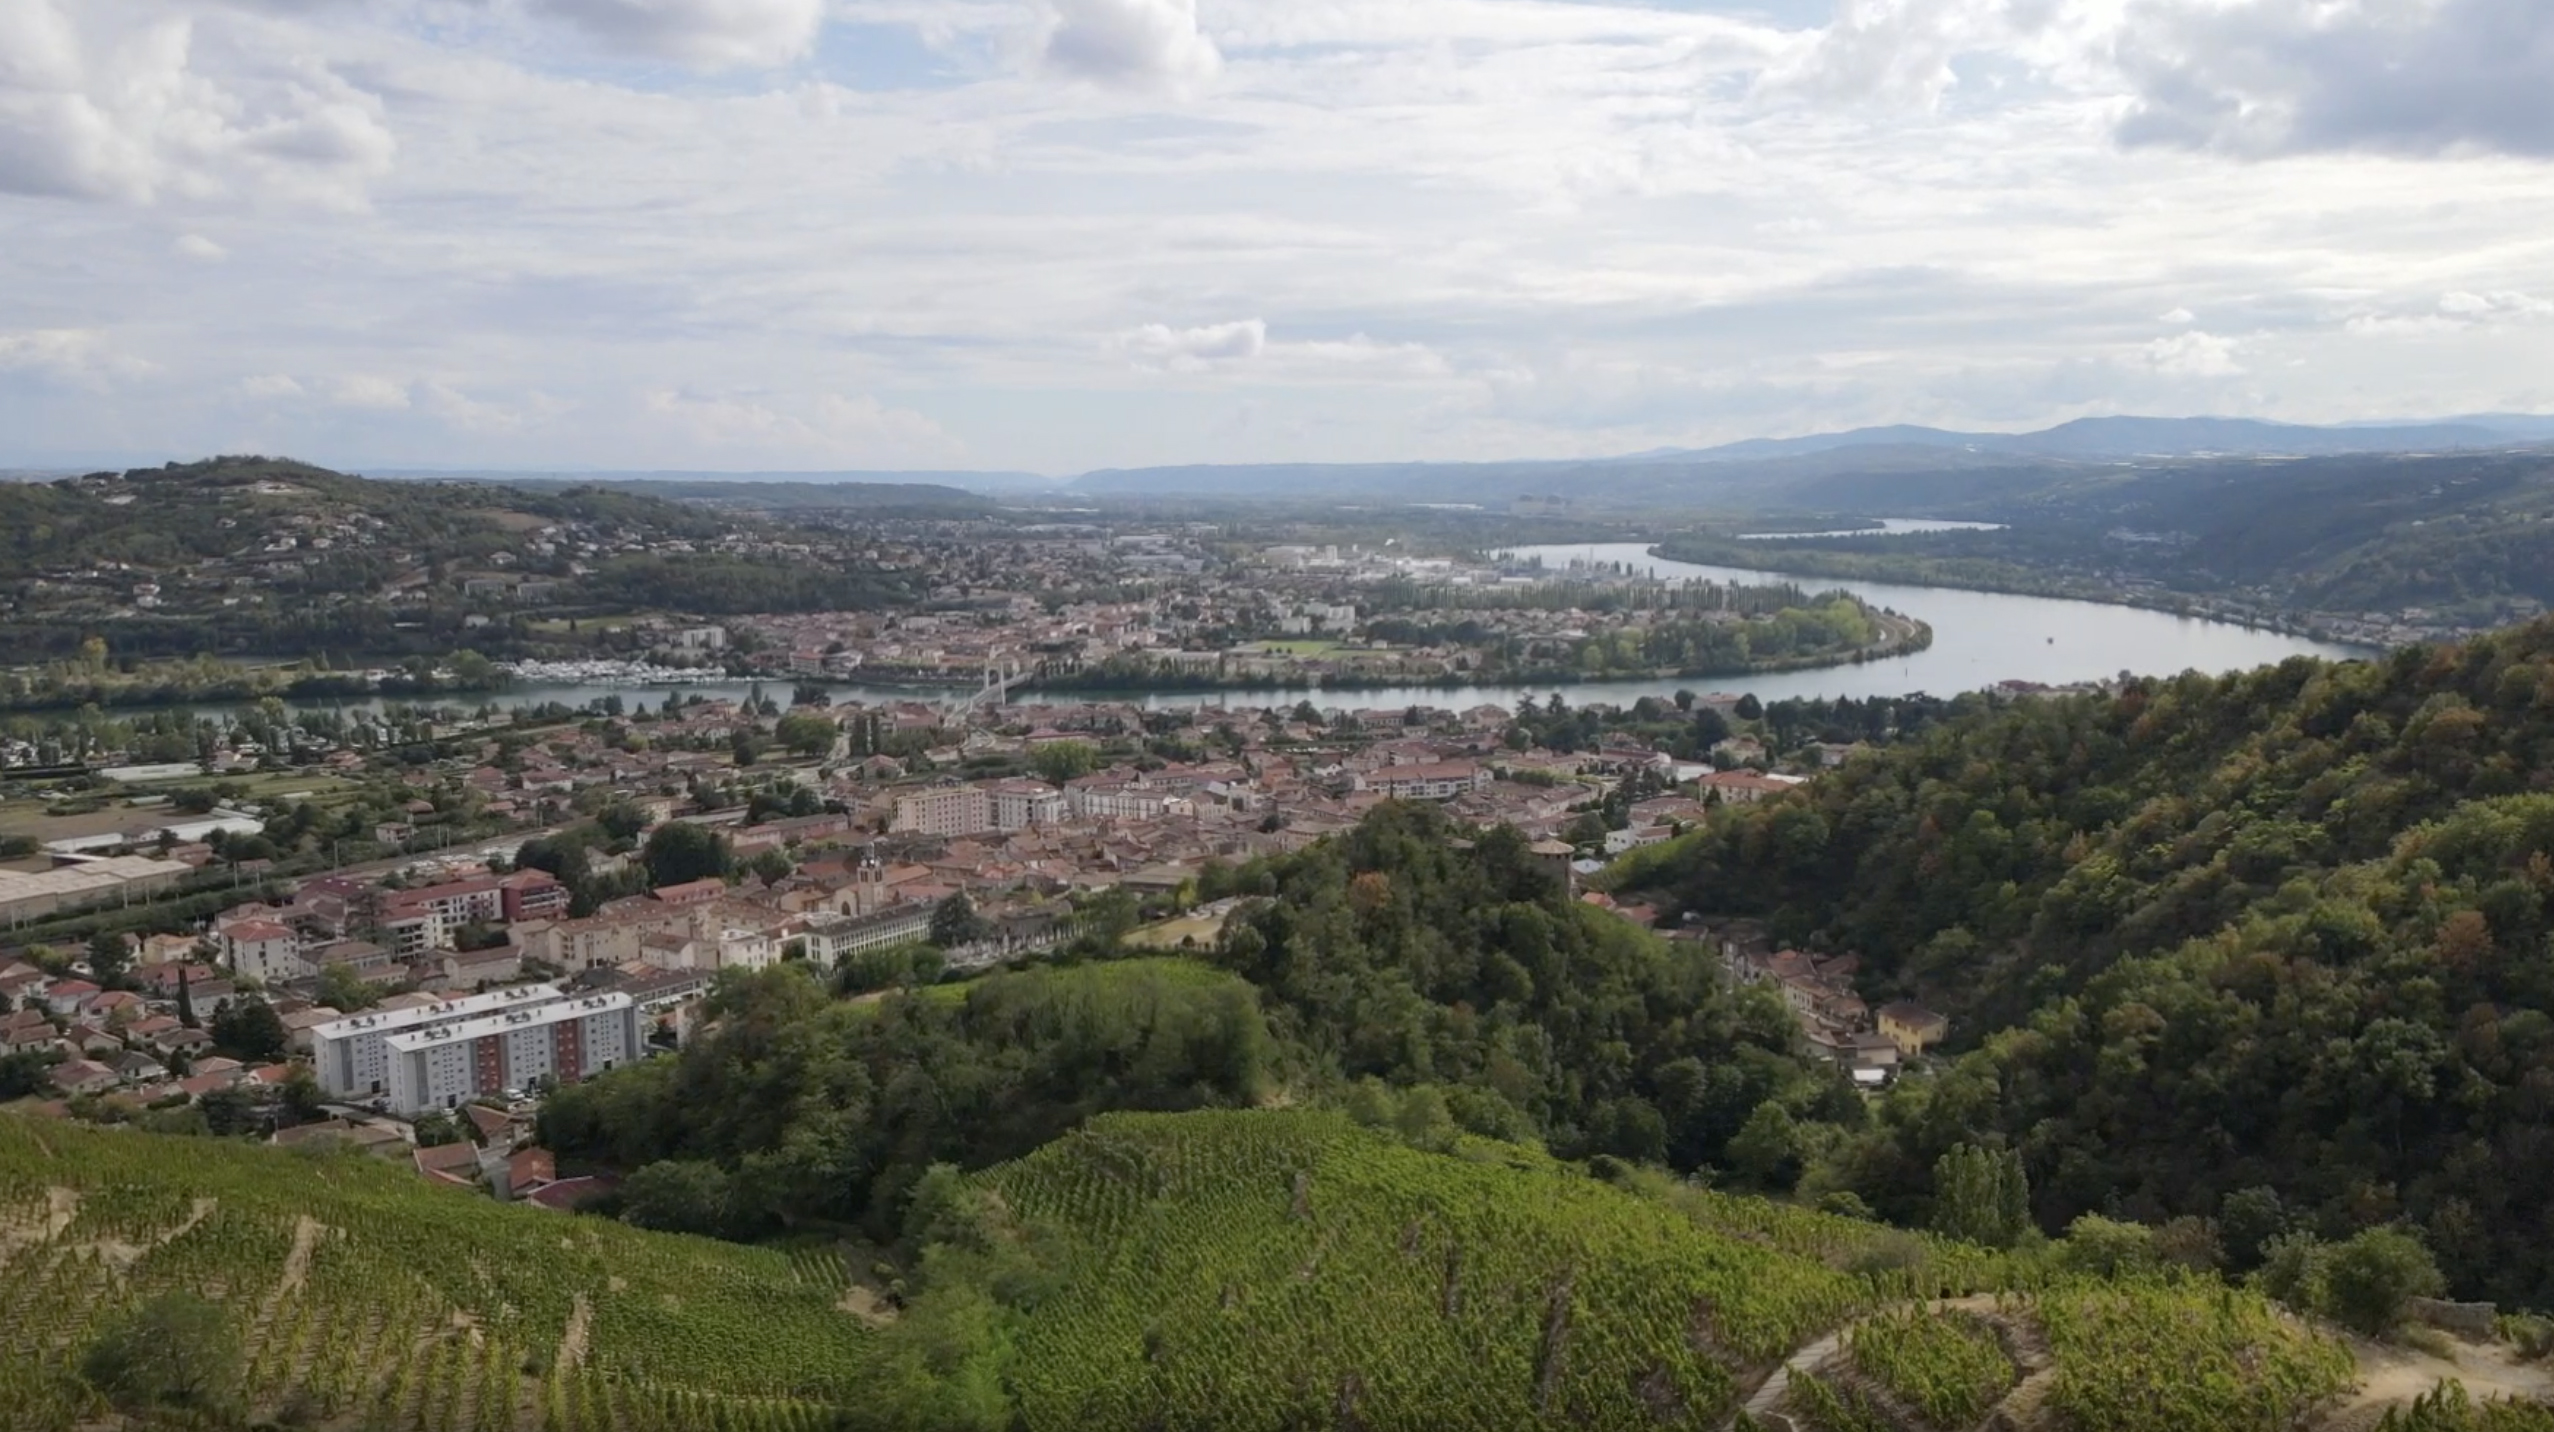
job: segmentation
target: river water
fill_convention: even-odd
[[[1751,692],[1766,701],[1795,697],[1949,695],[2014,679],[2058,686],[2130,673],[2222,672],[2272,663],[2300,654],[2340,658],[2368,655],[2365,650],[2224,623],[2111,604],[1955,589],[1833,579],[1676,562],[1652,556],[1644,543],[1530,546],[1513,549],[1520,558],[1540,557],[1556,573],[1573,563],[1619,563],[1661,577],[1757,584],[1789,580],[1815,592],[1842,588],[1875,605],[1914,616],[1933,626],[1933,644],[1923,652],[1881,661],[1755,676],[1575,683],[1560,689],[1571,703],[1625,703],[1683,688]],[[1545,697],[1552,686],[1478,685],[1464,687],[1412,686],[1350,690],[1303,689],[1150,693],[1019,693],[1023,703],[1130,702],[1149,709],[1290,705],[1309,698],[1315,705],[1386,709],[1419,705],[1459,707]],[[669,692],[740,700],[754,684],[740,681],[638,689],[595,685],[525,685],[493,697],[438,698],[430,704],[470,708],[491,700],[503,707],[556,701],[577,708],[608,695],[660,708]],[[930,700],[947,693],[833,683],[826,688],[837,703]],[[761,682],[766,695],[786,703],[794,682],[784,677]],[[376,701],[297,704],[372,707]]]

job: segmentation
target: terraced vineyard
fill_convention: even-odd
[[[2256,1294],[2197,1279],[2067,1283],[2036,1298],[2038,1315],[2058,1363],[2048,1405],[2084,1432],[2153,1432],[2202,1427],[2232,1432],[2281,1432],[2298,1424],[2304,1413],[2350,1386],[2356,1369],[2351,1354],[2333,1339],[2301,1328]]]
[[[915,1200],[936,1240],[919,1264],[855,1286],[840,1248],[817,1238],[752,1249],[509,1206],[419,1182],[403,1167],[348,1153],[318,1155],[0,1118],[0,1425],[23,1432],[101,1425],[106,1407],[75,1370],[102,1328],[159,1295],[182,1291],[217,1304],[239,1333],[236,1401],[261,1418],[389,1432],[809,1432],[862,1428],[1130,1429],[1172,1427],[1719,1428],[1747,1395],[1822,1432],[1966,1432],[1991,1414],[2083,1432],[2288,1432],[2351,1380],[2351,1355],[2245,1293],[2205,1280],[2082,1281],[1987,1298],[1979,1281],[2006,1272],[1993,1256],[1864,1224],[1676,1187],[1617,1188],[1527,1149],[1475,1140],[1432,1154],[1324,1111],[1263,1110],[1104,1115],[1026,1158],[969,1176],[936,1174]],[[1908,1303],[1908,1288],[1948,1288],[1952,1304]],[[1765,1375],[1789,1362],[1787,1394]]]
[[[2015,1370],[1991,1328],[1975,1315],[1956,1309],[1937,1313],[1909,1306],[1867,1319],[1854,1328],[1848,1341],[1853,1364],[1933,1427],[1958,1432],[1976,1424],[2016,1381]]]
[[[1020,1216],[1074,1229],[1069,1291],[1041,1305],[1023,1334],[1011,1380],[1029,1428],[1358,1425],[1462,1428],[1714,1426],[1727,1416],[1744,1371],[1760,1371],[1855,1307],[1869,1285],[1809,1259],[1699,1226],[1672,1209],[1525,1156],[1454,1159],[1422,1153],[1324,1114],[1240,1112],[1111,1116],[986,1178]]]
[[[422,1184],[407,1169],[357,1154],[306,1156],[217,1141],[104,1132],[0,1116],[0,1403],[12,1432],[64,1430],[104,1410],[75,1372],[80,1353],[101,1325],[156,1294],[185,1290],[215,1302],[237,1319],[245,1356],[240,1394],[253,1411],[431,1432],[589,1432],[710,1427],[795,1432],[831,1426],[858,1392],[866,1329],[835,1306],[842,1293],[839,1260],[641,1232],[608,1222],[509,1207]]]

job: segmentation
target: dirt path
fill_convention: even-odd
[[[2414,1348],[2353,1337],[2341,1339],[2357,1363],[2357,1385],[2314,1421],[2318,1432],[2372,1432],[2390,1407],[2406,1405],[2447,1380],[2459,1381],[2473,1398],[2554,1402],[2554,1364],[2522,1362],[2507,1345],[2457,1343],[2448,1358]],[[1984,1419],[1984,1426],[2036,1427],[2042,1420],[2042,1405],[2056,1370],[2032,1324],[2029,1336],[2007,1346],[2021,1379]],[[1848,1323],[1802,1346],[1775,1369],[1744,1402],[1743,1411],[1766,1429],[1791,1429],[1796,1424],[1781,1410],[1793,1376],[1814,1372],[1839,1353],[1854,1324]],[[2010,1322],[1990,1295],[1930,1302],[1931,1311],[1963,1310]]]
[[[325,1226],[307,1214],[298,1216],[295,1226],[293,1243],[288,1253],[275,1296],[279,1301],[302,1287],[307,1277],[309,1265]]]
[[[150,1252],[182,1236],[199,1224],[218,1206],[216,1199],[200,1196],[192,1202],[188,1216],[171,1230],[139,1244],[112,1238],[102,1238],[88,1245],[115,1267],[128,1271]]]
[[[587,1353],[592,1315],[591,1301],[585,1293],[580,1292],[574,1296],[571,1315],[564,1329],[553,1363],[554,1368],[562,1375],[572,1372],[581,1364]]]
[[[2518,1361],[2508,1346],[2456,1343],[2453,1358],[2444,1358],[2413,1348],[2350,1337],[2343,1339],[2358,1363],[2358,1386],[2325,1420],[2327,1428],[2374,1423],[2387,1406],[2409,1403],[2445,1380],[2458,1380],[2475,1399],[2554,1400],[2554,1367]]]
[[[1768,1427],[1789,1427],[1791,1423],[1781,1410],[1794,1372],[1812,1372],[1841,1348],[1846,1329],[1840,1328],[1803,1346],[1776,1368],[1742,1406],[1744,1413],[1759,1424]]]
[[[47,1190],[47,1214],[43,1241],[51,1241],[60,1237],[76,1218],[82,1198],[80,1191],[55,1185]]]
[[[1792,1377],[1797,1373],[1813,1373],[1841,1350],[1844,1340],[1860,1319],[1853,1320],[1802,1346],[1782,1362],[1742,1404],[1744,1414],[1767,1428],[1788,1428],[1794,1425],[1781,1409]],[[1997,1300],[1991,1295],[1973,1295],[1960,1298],[1934,1300],[1926,1305],[1931,1312],[1964,1311],[1981,1314],[1996,1314]],[[2044,1369],[2025,1367],[2024,1374],[2038,1372]]]
[[[192,1203],[188,1216],[177,1226],[155,1241],[154,1246],[160,1246],[174,1241],[191,1231],[213,1213],[218,1206],[218,1200],[211,1197],[198,1197]]]

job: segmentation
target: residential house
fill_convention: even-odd
[[[1878,1030],[1909,1057],[1918,1055],[1947,1036],[1949,1024],[1948,1018],[1914,1002],[1898,1001],[1882,1006],[1878,1012]]]

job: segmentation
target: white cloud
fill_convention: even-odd
[[[1120,335],[1115,344],[1138,369],[1185,373],[1201,372],[1217,364],[1256,358],[1268,344],[1265,321],[1253,319],[1182,328],[1152,322]]]
[[[2345,322],[2346,331],[2359,337],[2431,336],[2465,333],[2554,317],[2554,302],[2521,291],[2472,292],[2460,290],[2442,294],[2430,311],[2354,313]]]
[[[2179,326],[2191,324],[2196,321],[2196,315],[2187,308],[2178,306],[2158,316],[2156,321],[2166,324]]]
[[[2478,322],[2504,318],[2540,318],[2554,315],[2554,302],[2521,292],[2507,291],[2480,294],[2462,291],[2453,291],[2442,296],[2438,305],[2441,313]]]
[[[610,47],[707,69],[780,66],[803,57],[812,46],[825,18],[825,0],[524,0],[534,12],[571,24]]]
[[[1984,43],[1992,29],[1993,9],[1970,0],[1838,0],[1832,21],[1787,59],[1768,69],[1760,84],[1765,93],[1793,93],[1817,100],[1868,100],[1931,108],[1955,82],[1951,59]]]
[[[113,381],[144,376],[155,370],[151,363],[116,350],[100,332],[91,329],[59,328],[0,332],[0,373],[21,373],[98,388]]]
[[[1359,381],[1383,379],[1430,379],[1450,376],[1455,370],[1444,356],[1425,344],[1380,342],[1360,333],[1346,339],[1267,343],[1262,351],[1267,366],[1281,373],[1309,378],[1336,377]]]
[[[962,447],[926,415],[888,405],[869,395],[824,394],[808,402],[762,392],[730,393],[688,388],[650,390],[643,399],[645,411],[676,434],[689,451],[730,467],[770,461],[852,466],[888,466],[906,462],[944,460],[960,452]]]
[[[388,170],[396,149],[376,100],[313,60],[287,53],[213,77],[196,65],[196,27],[190,16],[136,0],[0,0],[0,191],[55,197],[147,203],[171,194],[196,198],[272,192],[339,205],[359,202],[366,184]]]
[[[1044,0],[1046,27],[1042,60],[1053,71],[1100,83],[1184,91],[1213,78],[1222,67],[1222,57],[1214,43],[1199,31],[1195,0]]]
[[[330,400],[339,407],[387,411],[408,409],[412,403],[409,385],[393,378],[369,374],[352,374],[336,377],[325,386]]]
[[[228,256],[228,251],[220,244],[199,234],[190,233],[181,236],[171,244],[172,251],[181,257],[208,262],[218,262]]]
[[[2554,77],[2554,7],[2543,0],[2143,0],[2122,32],[2118,54],[2138,96],[2119,133],[2127,142],[2214,149],[2254,156],[2348,148],[2422,154],[2467,147],[2554,156],[2554,107],[2545,102]]]
[[[2236,375],[2246,371],[2235,358],[2236,341],[2194,330],[2170,338],[2155,340],[2141,350],[2145,363],[2159,374],[2183,377],[2219,377]]]
[[[299,380],[288,374],[257,374],[241,379],[237,385],[238,393],[252,400],[271,401],[307,397],[307,390]]]

